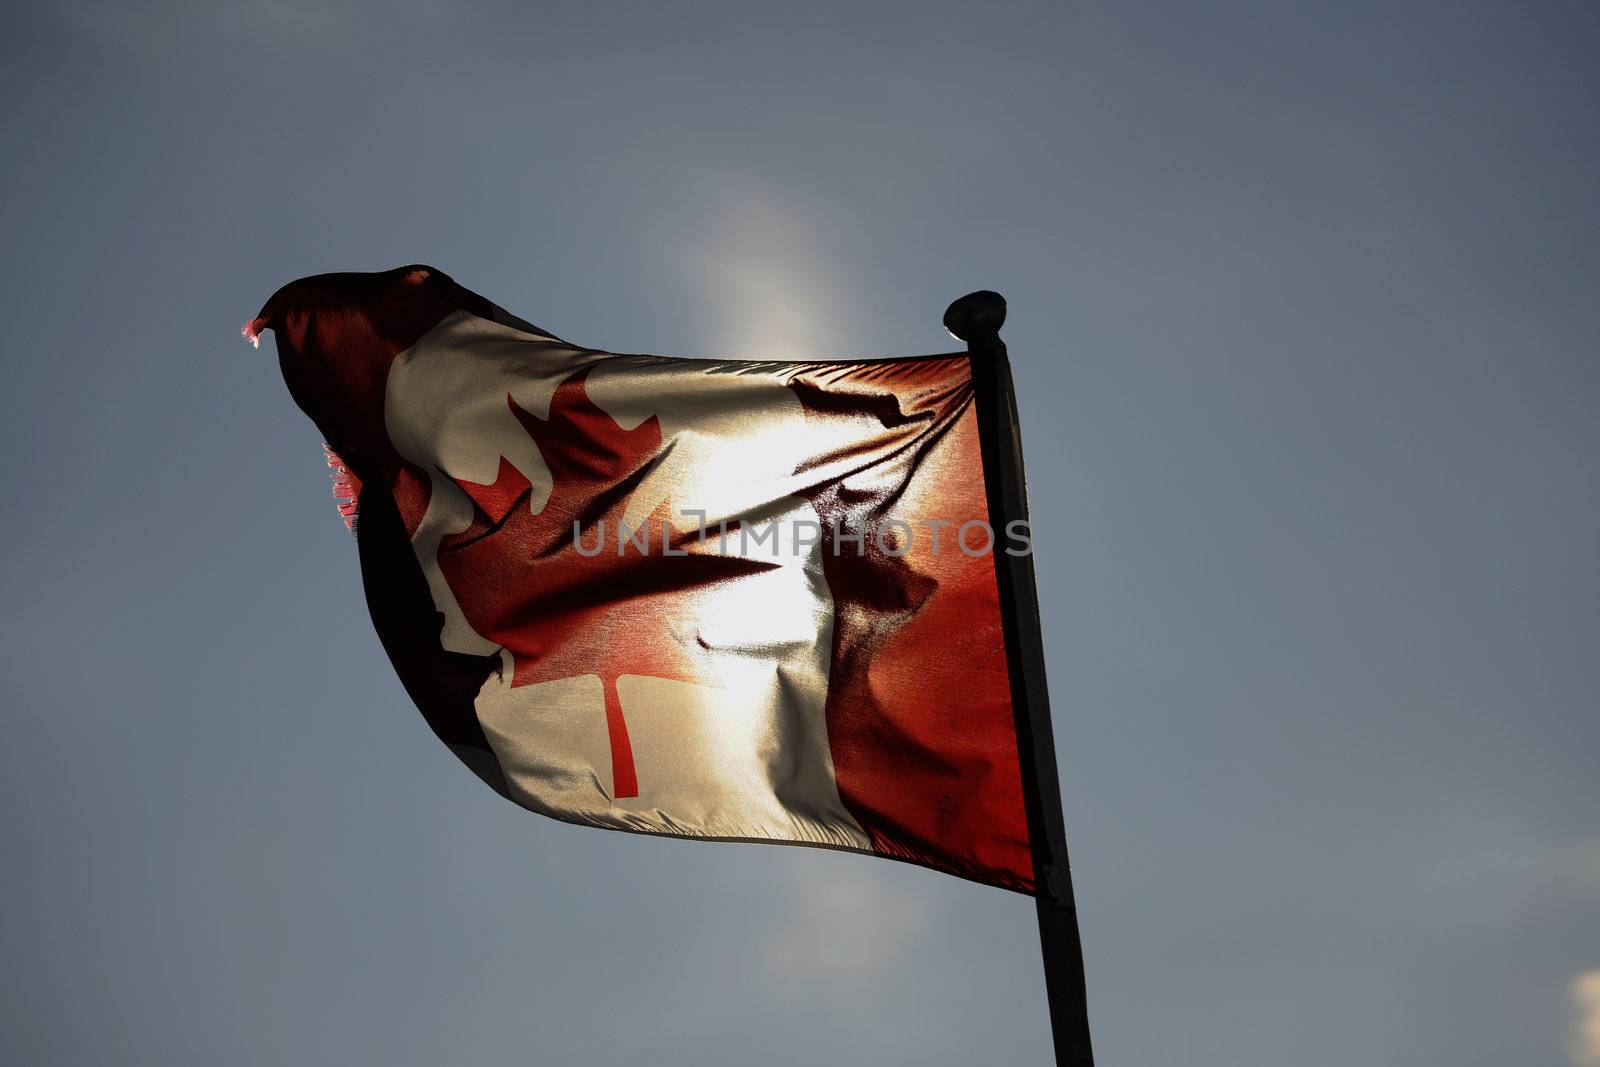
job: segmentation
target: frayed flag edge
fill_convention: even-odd
[[[356,532],[359,515],[358,503],[362,484],[360,478],[352,472],[339,455],[324,442],[323,449],[332,480],[332,492],[336,506],[351,534]]]
[[[241,336],[255,348],[259,348],[260,342],[260,333],[265,324],[263,319],[257,318],[242,325],[240,330]]]

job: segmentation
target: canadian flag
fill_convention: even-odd
[[[811,362],[740,361],[611,354],[573,345],[509,314],[430,267],[316,276],[285,285],[244,330],[250,341],[273,329],[288,389],[323,433],[357,539],[366,594],[376,629],[405,686],[437,735],[491,787],[528,809],[583,825],[683,837],[815,845],[884,855],[1027,893],[1035,890],[996,561],[1028,549],[1026,526],[990,515],[970,355]]]

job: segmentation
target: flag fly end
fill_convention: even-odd
[[[240,330],[241,336],[255,348],[259,348],[260,342],[260,331],[266,327],[266,321],[264,317],[259,317],[242,325]]]

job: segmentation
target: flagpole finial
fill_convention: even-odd
[[[969,343],[997,335],[1006,318],[1006,301],[999,293],[987,290],[982,290],[965,295],[950,304],[943,317],[943,325],[955,337]]]

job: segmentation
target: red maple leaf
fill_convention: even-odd
[[[619,676],[637,675],[713,683],[695,622],[702,607],[695,602],[709,585],[777,565],[707,552],[698,530],[669,533],[670,502],[660,502],[643,525],[650,542],[647,554],[630,544],[618,554],[618,531],[630,497],[649,471],[666,455],[657,417],[626,431],[586,394],[587,367],[557,386],[547,420],[532,415],[507,396],[509,406],[539,448],[553,479],[552,493],[538,514],[529,513],[530,482],[503,457],[494,484],[457,482],[477,506],[471,527],[440,542],[439,564],[473,630],[512,652],[514,687],[593,673],[602,678],[616,798],[638,796],[638,784],[629,736],[616,686]],[[598,554],[582,555],[575,548],[575,528],[589,552],[603,522],[604,547]],[[668,546],[686,555],[664,555],[663,529]]]

